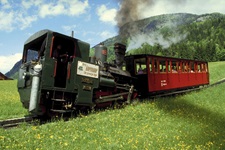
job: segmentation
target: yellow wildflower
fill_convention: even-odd
[[[68,144],[69,143],[65,142],[64,145],[67,146]]]
[[[37,134],[36,138],[39,139],[41,138],[40,134]]]

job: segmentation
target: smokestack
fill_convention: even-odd
[[[122,69],[122,64],[123,66],[124,59],[126,48],[126,46],[120,43],[115,43],[114,45],[115,59],[116,64],[117,68]]]
[[[71,32],[71,37],[74,37],[74,31]]]

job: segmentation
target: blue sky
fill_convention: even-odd
[[[117,35],[116,21],[114,19],[116,13],[119,9],[121,0],[108,0],[110,1],[102,0],[0,0],[0,72],[5,73],[10,70],[17,61],[21,59],[23,46],[24,43],[29,36],[42,29],[50,29],[64,34],[71,35],[71,31],[74,30],[74,37],[80,39],[89,43],[93,46],[106,39]],[[138,6],[140,15],[140,19],[156,15],[171,13],[176,13],[185,12],[189,13],[200,14],[216,12],[225,13],[225,1],[223,0],[180,0],[172,0],[168,2],[168,0],[148,0],[153,2],[150,6],[142,5]],[[134,0],[126,0],[130,2]]]

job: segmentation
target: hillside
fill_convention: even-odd
[[[102,42],[109,48],[108,57],[108,61],[114,60],[113,44],[117,42],[123,43],[127,45],[127,54],[135,54],[146,53],[156,55],[169,56],[183,58],[203,60],[210,61],[221,61],[225,60],[225,19],[225,15],[217,13],[209,14],[198,15],[190,14],[181,13],[177,14],[168,14],[156,16],[133,22],[128,23],[123,26],[120,30],[121,35],[116,36],[108,39]],[[18,70],[19,61],[6,75],[12,77]],[[91,49],[91,54],[93,54],[93,49]]]
[[[18,77],[18,72],[19,68],[22,63],[22,60],[21,60],[17,62],[10,71],[5,74],[7,77],[12,77],[10,78],[17,79]]]

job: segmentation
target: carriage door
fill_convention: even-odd
[[[147,79],[148,81],[147,72],[146,58],[145,57],[143,58],[137,58],[134,60],[135,74],[135,75],[138,79],[138,85],[137,85],[139,90],[140,90],[141,93],[147,93],[148,91],[148,84]]]

